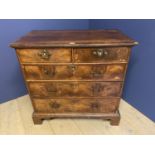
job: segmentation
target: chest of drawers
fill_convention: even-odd
[[[131,49],[131,48],[138,43],[129,38],[117,30],[79,30],[75,31],[71,30],[63,30],[59,31],[53,30],[48,31],[42,30],[44,31],[33,31],[11,44],[11,47],[15,48],[17,56],[21,66],[22,72],[24,76],[26,84],[32,103],[34,109],[33,118],[34,124],[41,124],[44,119],[59,118],[98,118],[110,120],[111,125],[118,125],[120,120],[119,108],[119,104],[122,92],[126,72]]]

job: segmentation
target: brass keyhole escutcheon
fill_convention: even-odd
[[[77,67],[76,65],[72,64],[68,66],[70,73],[71,71],[72,76],[75,74]]]
[[[48,52],[49,51],[45,49],[43,50],[38,53],[38,57],[39,55],[42,59],[46,59],[45,60],[50,58],[51,54]]]

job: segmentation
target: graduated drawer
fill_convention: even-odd
[[[48,49],[18,49],[16,50],[19,58],[22,63],[40,63],[49,62],[58,63],[65,62],[63,63],[70,62],[71,62],[71,49],[69,48],[52,48]]]
[[[104,97],[111,97],[109,96],[117,97],[121,95],[121,93],[122,83],[120,82],[45,82],[30,82],[29,84],[28,82],[30,92],[32,96],[37,98],[44,97],[42,98],[49,97],[89,97],[99,96]]]
[[[125,73],[126,64],[104,65],[76,65],[72,64],[72,65],[32,65],[25,65],[24,68],[24,73],[27,81],[28,80],[71,80],[75,80],[73,79],[82,80],[94,80],[92,79],[99,80],[115,81],[119,81],[123,80]]]
[[[84,113],[82,112],[89,113],[104,113],[115,112],[117,109],[119,104],[119,100],[121,99],[114,98],[112,99],[33,99],[33,101],[36,113],[37,112],[42,112],[59,113],[74,113],[79,112]]]
[[[74,62],[83,63],[98,62],[96,63],[109,62],[124,62],[128,61],[130,48],[126,47],[106,47],[102,48],[78,48],[74,49],[74,53],[73,58]]]

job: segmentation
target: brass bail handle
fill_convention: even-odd
[[[48,51],[47,49],[43,49],[42,51],[37,54],[43,59],[49,59],[51,55]]]
[[[93,53],[93,55],[100,57],[107,56],[108,54],[108,52],[104,49],[97,49],[99,50],[94,50]]]

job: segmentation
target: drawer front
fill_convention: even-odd
[[[119,64],[117,65],[44,65],[32,66],[28,65],[24,66],[24,72],[27,80],[64,80],[62,79],[68,80],[66,79],[73,80],[75,79],[80,80],[100,80],[115,81],[119,81],[123,80],[125,71],[126,64]]]
[[[24,63],[39,62],[39,63],[48,62],[60,63],[61,62],[71,62],[71,49],[69,48],[53,48],[51,49],[17,49],[17,53],[21,62]]]
[[[97,113],[103,113],[114,112],[117,110],[119,103],[119,99],[118,99],[112,98],[114,99],[99,99],[101,100],[95,99],[59,99],[33,99],[33,101],[36,113],[37,112],[44,112],[61,113],[72,113],[76,112]]]
[[[119,97],[121,92],[122,83],[120,82],[45,82],[47,83],[39,82],[33,82],[29,83],[29,88],[32,96],[37,98],[46,97],[92,97],[96,96],[107,97],[113,96],[114,97]]]
[[[79,62],[83,63],[100,62],[98,63],[105,62],[123,62],[128,61],[129,53],[129,51],[130,49],[126,47],[115,47],[111,48],[80,48],[74,49],[74,53],[73,58],[74,56],[74,62]]]

